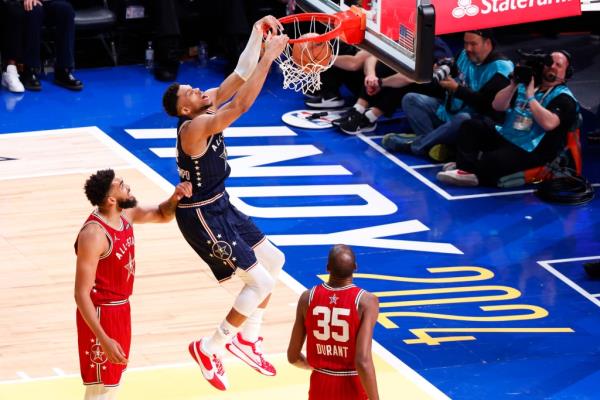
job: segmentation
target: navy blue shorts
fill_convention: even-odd
[[[203,202],[187,204],[180,203],[176,211],[176,219],[180,230],[186,240],[201,258],[208,264],[216,278],[220,282],[229,279],[237,267],[247,271],[258,263],[253,249],[264,240],[265,236],[254,223],[251,218],[242,213],[230,203],[228,193],[223,193]]]

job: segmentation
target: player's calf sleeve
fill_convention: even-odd
[[[258,306],[274,288],[275,280],[260,262],[257,265],[248,271],[239,270],[235,272],[245,284],[235,300],[233,307],[239,313],[247,317],[251,315]]]
[[[285,262],[285,254],[276,247],[267,239],[254,249],[255,254],[259,262],[264,266],[274,279],[278,278],[279,274],[282,269]]]

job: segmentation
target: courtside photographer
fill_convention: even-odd
[[[442,99],[415,93],[409,93],[402,99],[402,108],[415,135],[397,134],[389,134],[385,136],[382,143],[386,149],[419,155],[427,154],[436,161],[445,161],[448,156],[444,148],[436,145],[455,145],[459,128],[463,122],[477,115],[483,115],[500,122],[503,115],[492,108],[492,102],[499,91],[509,85],[509,76],[513,70],[513,63],[495,50],[496,42],[491,29],[464,32],[464,48],[453,61],[447,60],[437,63],[432,79],[444,89],[445,95]]]
[[[506,111],[506,117],[503,124],[497,125],[490,121],[479,119],[467,121],[460,128],[457,156],[456,169],[451,169],[438,173],[437,178],[446,183],[464,186],[475,186],[479,184],[496,185],[499,178],[516,172],[543,165],[555,159],[564,148],[568,131],[575,123],[579,107],[576,99],[566,84],[573,73],[571,54],[565,50],[557,50],[545,55],[538,53],[520,53],[531,56],[520,62],[511,78],[510,84],[496,95],[492,105],[496,111]],[[535,83],[538,75],[539,84]]]

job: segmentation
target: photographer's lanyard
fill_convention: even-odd
[[[514,107],[507,111],[505,120],[502,126],[496,126],[497,131],[505,138],[514,144],[529,152],[533,151],[539,144],[546,133],[542,127],[535,121],[532,114],[524,85],[520,84],[518,88],[517,96]],[[553,87],[544,93],[538,91],[534,94],[534,98],[545,108],[548,103],[561,94],[567,94],[574,98],[569,89],[563,85]]]

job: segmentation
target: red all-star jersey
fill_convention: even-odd
[[[358,311],[358,305],[364,290],[354,285],[347,286],[340,288],[333,288],[324,283],[314,287],[310,290],[309,302],[305,320],[305,325],[307,336],[307,360],[310,366],[319,371],[331,375],[349,376],[347,375],[357,375],[354,362],[356,347],[356,336],[360,323]]]
[[[116,229],[110,226],[96,210],[87,219],[82,228],[90,224],[97,224],[104,231],[109,243],[109,247],[106,253],[101,256],[97,266],[95,282],[91,292],[91,298],[94,304],[98,305],[119,302],[128,299],[132,293],[135,271],[135,263],[134,240],[133,226],[122,214],[120,218],[120,228]],[[77,239],[75,245],[75,251],[77,254]]]

